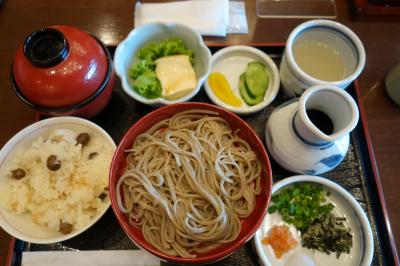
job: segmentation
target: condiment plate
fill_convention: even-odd
[[[328,266],[334,266],[338,265],[345,266],[369,266],[372,260],[374,245],[371,227],[367,218],[359,203],[341,186],[323,177],[302,175],[287,178],[275,184],[272,191],[273,195],[283,188],[298,183],[313,183],[322,186],[329,195],[326,201],[331,203],[336,207],[331,211],[336,217],[346,217],[345,225],[350,228],[353,235],[353,245],[349,254],[343,252],[337,260],[336,253],[327,254],[322,252],[305,248],[301,246],[300,232],[295,227],[284,222],[280,214],[276,213],[270,214],[268,212],[262,224],[256,233],[253,239],[253,244],[257,253],[260,263],[267,266],[310,266],[315,265]],[[263,239],[274,225],[284,225],[288,226],[290,231],[299,244],[295,248],[284,254],[281,258],[277,259],[270,245],[266,245],[262,243]],[[305,259],[310,260],[309,264],[300,260]],[[310,262],[314,260],[314,264]]]
[[[254,47],[237,45],[224,48],[215,53],[212,57],[211,69],[211,73],[218,72],[224,75],[237,98],[241,99],[243,102],[242,106],[236,107],[228,104],[224,102],[216,96],[210,87],[207,79],[204,85],[207,95],[216,105],[240,115],[248,115],[260,111],[272,102],[275,98],[279,90],[280,81],[278,69],[273,60],[264,52]],[[266,66],[266,70],[269,76],[269,83],[265,93],[263,101],[253,106],[247,105],[242,98],[239,91],[239,78],[242,73],[246,71],[247,64],[253,61],[260,61]]]

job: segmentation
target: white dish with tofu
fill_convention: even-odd
[[[172,23],[149,23],[136,28],[119,44],[115,52],[114,61],[116,72],[121,79],[122,88],[129,96],[142,103],[156,107],[166,105],[187,101],[197,94],[210,71],[211,67],[211,52],[203,41],[199,33],[184,25]],[[139,59],[140,50],[145,47],[150,45],[159,43],[171,39],[181,39],[189,51],[194,53],[194,57],[186,54],[168,54],[159,58],[155,58],[150,55],[142,53]],[[151,71],[147,72],[141,66],[148,67],[146,60],[151,57]],[[142,65],[134,68],[133,65],[143,63]]]

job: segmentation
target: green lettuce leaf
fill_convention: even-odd
[[[161,97],[162,89],[160,82],[156,75],[154,71],[149,70],[144,72],[133,81],[132,85],[134,90],[141,95],[149,99],[152,99]]]

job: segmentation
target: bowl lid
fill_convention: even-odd
[[[73,27],[67,26],[51,26],[31,33],[19,47],[16,53],[11,74],[14,85],[19,92],[30,101],[37,105],[50,108],[56,108],[65,107],[79,103],[92,95],[102,84],[106,76],[108,68],[108,62],[106,53],[100,43],[93,37],[89,34]]]

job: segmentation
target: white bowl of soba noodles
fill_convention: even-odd
[[[189,102],[171,105],[160,108],[143,117],[128,130],[115,152],[110,171],[110,196],[113,209],[123,229],[134,243],[163,260],[175,263],[209,263],[226,257],[250,240],[263,220],[270,200],[272,180],[271,169],[267,153],[260,139],[249,125],[231,112],[210,104]]]

